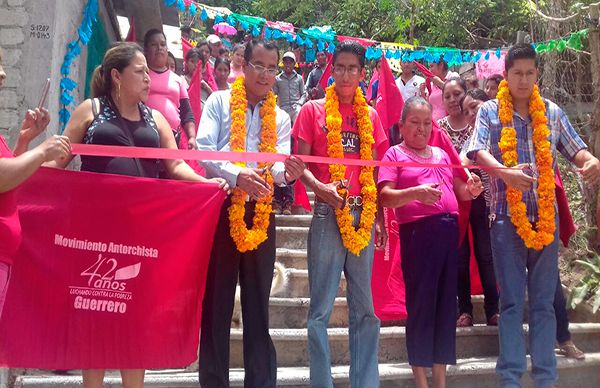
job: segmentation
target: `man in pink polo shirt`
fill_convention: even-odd
[[[385,246],[386,238],[382,212],[378,212],[375,223],[375,238],[371,237],[367,246],[357,255],[349,251],[343,243],[335,210],[347,206],[356,223],[363,211],[362,207],[361,184],[359,180],[361,166],[347,166],[345,175],[349,189],[347,198],[342,198],[337,191],[338,182],[331,182],[329,166],[322,164],[310,164],[301,179],[304,184],[315,192],[316,198],[313,221],[309,230],[308,245],[308,262],[310,297],[310,307],[308,321],[308,344],[311,387],[333,387],[330,365],[331,359],[328,343],[327,329],[342,271],[346,274],[348,303],[350,319],[350,342],[351,346],[350,383],[351,387],[370,387],[375,388],[379,386],[378,357],[379,320],[374,313],[371,291],[371,276],[374,253],[374,247],[381,248]],[[337,46],[333,56],[333,74],[335,84],[325,99],[308,101],[301,109],[294,126],[293,135],[298,143],[298,154],[328,156],[328,132],[333,129],[326,127],[326,103],[329,96],[337,95],[341,117],[341,140],[345,159],[360,159],[360,139],[357,116],[354,112],[355,96],[360,83],[364,78],[365,48],[356,42],[346,41]],[[387,139],[376,111],[367,106],[374,142],[371,148],[373,160],[377,158],[376,150],[386,143]]]

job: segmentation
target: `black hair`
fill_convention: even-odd
[[[237,44],[233,47],[233,48],[231,52],[234,53],[240,49],[245,50],[245,44],[243,43],[239,43]]]
[[[449,68],[448,64],[444,59],[440,58],[438,62],[432,62],[437,64],[442,65],[443,70],[447,71]]]
[[[355,55],[359,61],[360,67],[364,69],[365,63],[365,55],[366,49],[356,41],[348,40],[349,41],[344,41],[337,45],[333,54],[332,63],[334,66],[339,53],[349,53]]]
[[[203,61],[203,57],[201,52],[200,51],[197,47],[194,47],[187,52],[185,57],[185,61],[188,61],[192,59],[198,59],[201,61]]]
[[[230,69],[231,69],[230,62],[229,60],[219,57],[217,57],[214,64],[215,71],[220,64],[224,64]]]
[[[471,97],[472,99],[484,102],[490,100],[489,96],[485,93],[485,91],[479,88],[475,88],[467,91],[464,96],[463,96],[459,102],[459,105],[462,112],[463,110],[463,105],[464,101],[467,96]]]
[[[463,90],[466,93],[468,89],[465,80],[459,77],[451,77],[446,80],[442,89],[442,93],[444,93],[446,87],[449,83],[453,82],[457,82],[458,84]]]
[[[538,64],[538,60],[536,52],[532,45],[525,43],[520,43],[522,44],[517,44],[511,47],[508,51],[505,58],[505,71],[508,72],[514,65],[514,61],[522,59],[527,59],[534,60],[537,69]]]
[[[257,46],[263,46],[266,50],[271,51],[276,51],[277,55],[277,61],[279,64],[280,56],[279,49],[275,42],[271,41],[256,40],[254,39],[246,43],[244,54],[244,58],[247,63],[251,61],[254,48]]]
[[[129,42],[121,42],[108,50],[105,54],[101,65],[96,68],[93,74],[92,81],[92,93],[93,97],[109,96],[112,91],[113,85],[111,71],[115,69],[120,72],[130,65],[137,53],[139,52],[143,54],[143,50],[137,43]]]
[[[175,72],[177,72],[177,61],[174,55],[171,51],[167,51],[169,52],[167,53],[168,57],[172,59],[174,61],[175,65]]]
[[[199,40],[196,45],[196,46],[194,47],[199,49],[199,48],[206,45],[207,46],[208,46],[208,42],[205,40]]]
[[[150,40],[153,36],[157,34],[161,34],[165,39],[166,40],[167,39],[165,34],[162,30],[155,28],[151,28],[153,29],[148,30],[144,36],[143,45],[144,43],[144,49],[148,48],[150,41]]]
[[[219,50],[219,55],[222,55],[226,53],[229,53],[229,50],[227,48],[223,47]]]
[[[493,74],[486,79],[484,85],[489,81],[493,81],[497,84],[499,85],[500,83],[504,78],[502,75],[498,74]]]
[[[404,102],[404,105],[401,114],[401,122],[405,122],[408,115],[409,110],[416,106],[420,106],[422,105],[427,106],[432,112],[432,106],[427,100],[420,96],[413,96]]]

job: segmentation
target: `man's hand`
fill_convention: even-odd
[[[531,165],[526,163],[524,164],[520,164],[512,168],[506,169],[502,169],[498,170],[498,174],[501,179],[509,186],[513,187],[523,192],[529,191],[536,179],[524,173],[523,170],[529,167]]]
[[[290,156],[285,162],[285,175],[286,183],[292,182],[300,178],[304,174],[305,166],[304,162],[299,158],[294,156]]]
[[[271,193],[271,189],[267,183],[262,176],[253,169],[247,168],[243,168],[240,172],[237,177],[236,186],[243,190],[249,195],[251,199],[258,200],[267,196]]]
[[[592,185],[597,185],[600,181],[600,161],[594,157],[585,162],[583,166],[579,170],[583,178],[587,184]]]
[[[387,243],[388,236],[385,224],[385,218],[381,215],[382,216],[377,215],[375,222],[375,248],[378,250],[384,250]]]
[[[320,183],[315,186],[314,190],[317,197],[331,206],[335,209],[343,208],[344,199],[337,193],[337,187],[342,183],[339,181],[327,184]]]
[[[37,108],[34,110],[28,110],[22,124],[20,135],[22,139],[28,142],[32,140],[45,130],[50,121],[50,116],[48,111],[44,108],[41,109]]]

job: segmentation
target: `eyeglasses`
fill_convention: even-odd
[[[361,68],[359,67],[352,66],[347,68],[346,67],[334,66],[332,71],[334,75],[341,76],[346,73],[351,76],[357,76],[361,72]]]
[[[261,65],[256,65],[252,63],[248,62],[248,66],[249,65],[259,74],[265,74],[272,77],[276,76],[279,72],[280,71],[276,68],[267,68]]]

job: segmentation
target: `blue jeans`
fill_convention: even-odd
[[[558,227],[555,236],[555,241],[540,251],[528,249],[518,235],[509,217],[498,215],[491,229],[492,247],[496,274],[500,289],[500,308],[499,331],[500,352],[497,362],[496,370],[500,378],[502,387],[521,387],[520,380],[527,368],[525,343],[522,328],[526,286],[529,299],[529,348],[532,364],[532,375],[536,388],[547,388],[557,382],[556,360],[554,350],[556,330],[556,322],[553,304],[558,274]]]
[[[311,387],[318,388],[332,388],[331,361],[327,330],[342,271],[346,276],[349,314],[350,380],[350,386],[354,388],[379,388],[378,357],[378,347],[380,322],[374,313],[371,290],[371,277],[374,251],[373,238],[359,256],[352,255],[343,245],[334,209],[325,203],[316,203],[308,238],[308,267],[310,298],[310,305],[308,319],[308,345]],[[352,211],[356,223],[360,214],[358,209]]]

